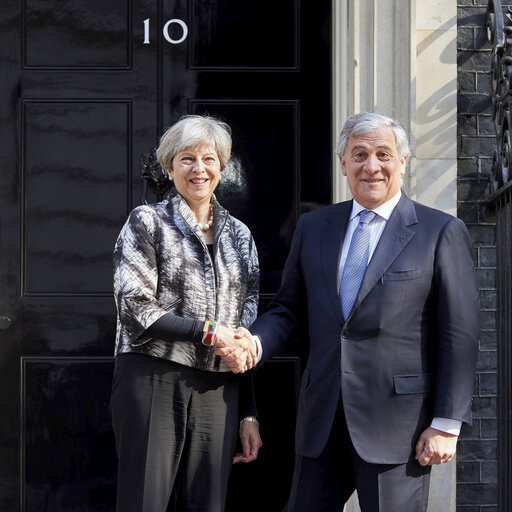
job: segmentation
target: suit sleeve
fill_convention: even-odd
[[[283,272],[280,289],[264,314],[259,317],[250,329],[252,334],[259,336],[263,349],[263,362],[285,350],[294,339],[303,323],[306,317],[306,297],[304,281],[300,259],[304,225],[304,216],[301,216],[293,237],[291,247]]]
[[[435,275],[437,330],[437,356],[436,389],[434,408],[434,417],[454,419],[471,423],[471,407],[478,349],[479,323],[478,289],[476,281],[472,242],[464,223],[454,217],[446,226],[442,233],[436,252]]]
[[[239,420],[240,420],[248,416],[258,416],[256,401],[255,397],[253,377],[254,371],[250,371],[240,375],[239,408]]]

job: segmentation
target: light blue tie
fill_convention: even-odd
[[[345,320],[347,319],[352,309],[357,297],[368,263],[369,255],[370,229],[369,225],[376,215],[375,212],[364,210],[359,213],[359,223],[353,233],[348,253],[340,283],[340,295],[342,310]]]

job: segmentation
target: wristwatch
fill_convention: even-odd
[[[203,329],[204,334],[202,340],[202,344],[210,347],[215,345],[216,341],[217,321],[206,320]]]
[[[253,416],[246,416],[248,417],[244,417],[240,422],[240,428],[244,422],[251,422],[255,424],[259,431],[259,421]]]

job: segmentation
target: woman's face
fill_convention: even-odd
[[[185,199],[190,206],[192,206],[210,201],[212,195],[219,182],[221,170],[220,160],[216,151],[212,146],[204,145],[184,149],[175,154],[172,161],[172,168],[168,171],[169,175],[174,181],[177,190]]]

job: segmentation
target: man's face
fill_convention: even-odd
[[[399,157],[394,135],[391,128],[383,128],[355,137],[350,137],[344,155],[340,155],[340,159],[343,175],[347,177],[349,188],[355,200],[365,208],[374,209],[391,198],[399,191],[401,184],[401,179],[405,171],[406,157]]]

